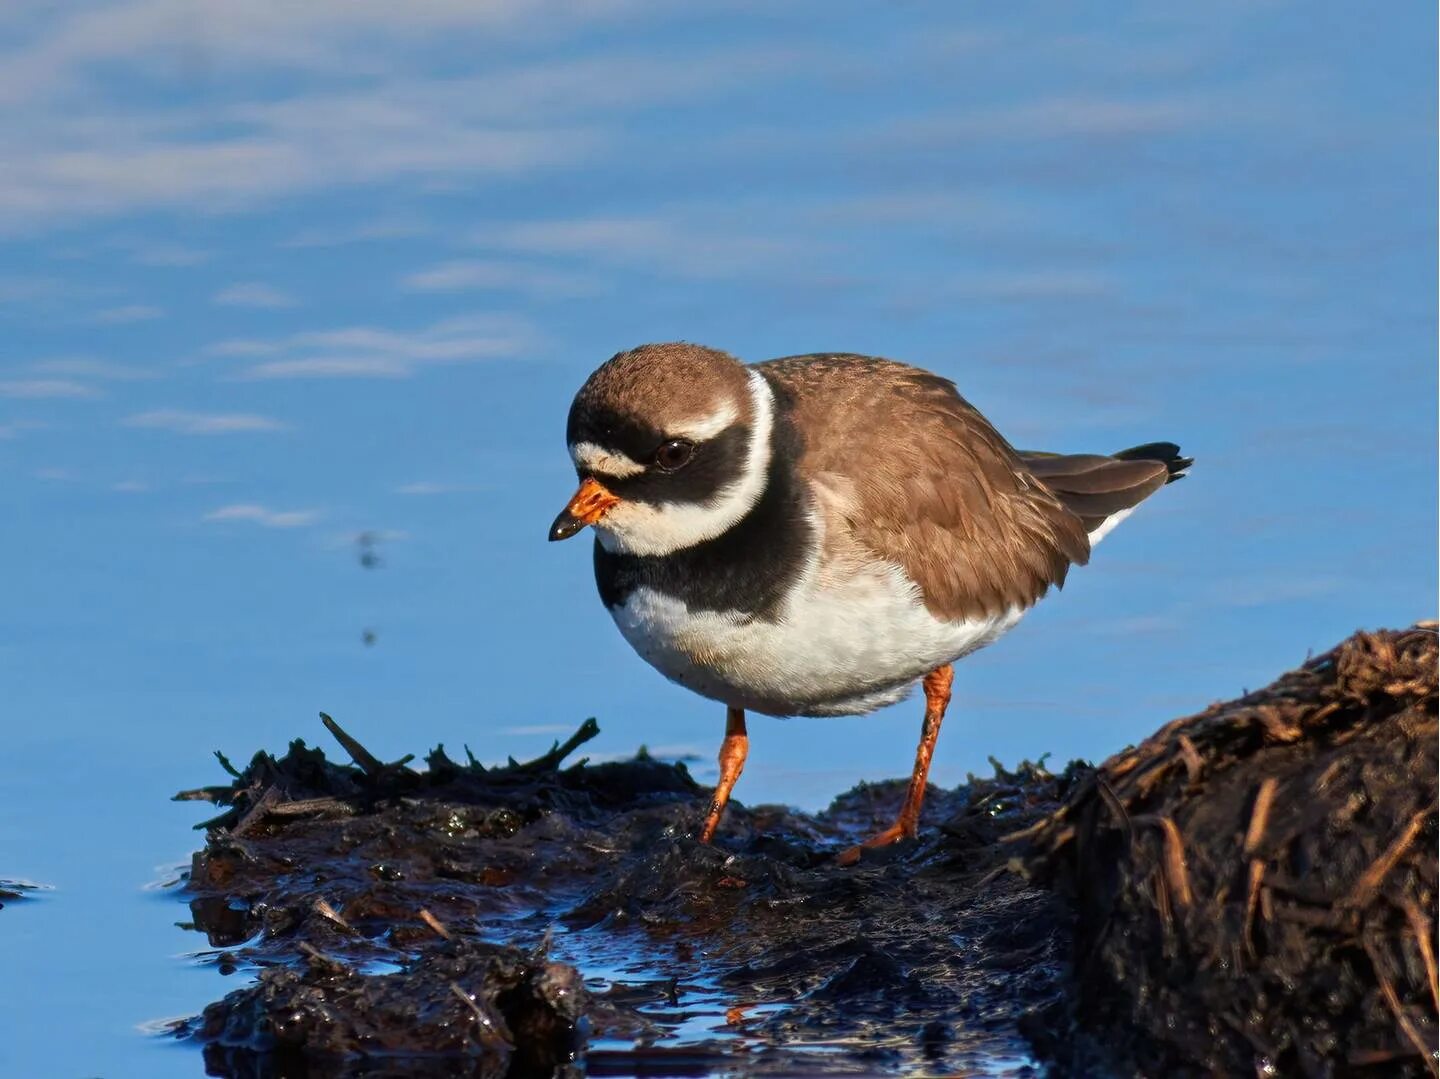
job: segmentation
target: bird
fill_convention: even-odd
[[[837,855],[842,866],[858,862],[867,851],[918,835],[930,761],[952,694],[954,663],[1006,634],[1075,565],[1087,564],[1093,546],[1142,502],[1193,464],[1172,442],[1154,442],[1106,455],[1017,451],[945,377],[898,361],[847,353],[814,353],[748,364],[728,353],[690,342],[650,343],[616,354],[590,374],[570,404],[565,437],[580,486],[549,528],[551,542],[594,528],[594,572],[600,597],[626,642],[663,676],[727,708],[717,784],[698,831],[699,842],[710,845],[749,753],[747,712],[779,717],[859,715],[898,702],[920,685],[925,701],[920,742],[904,799],[894,824]]]

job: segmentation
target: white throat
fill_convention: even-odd
[[[612,507],[594,527],[601,545],[610,552],[646,556],[664,555],[696,545],[719,536],[745,517],[764,493],[771,458],[774,415],[773,393],[763,376],[753,370],[748,372],[751,415],[749,447],[739,475],[704,503],[649,504],[624,501]]]

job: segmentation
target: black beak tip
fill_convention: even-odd
[[[548,541],[555,542],[571,538],[585,527],[584,523],[574,517],[568,511],[560,513],[550,528],[548,534]]]

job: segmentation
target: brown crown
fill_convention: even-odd
[[[746,366],[737,359],[722,351],[682,342],[646,344],[613,357],[594,372],[578,393],[572,411],[572,422],[611,417],[663,434],[692,421],[703,419],[729,403],[736,409],[738,421],[747,423],[750,413]]]

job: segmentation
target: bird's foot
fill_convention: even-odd
[[[699,843],[703,845],[711,845],[726,804],[717,799],[712,801],[702,822],[696,837]]]
[[[889,846],[905,838],[914,838],[917,833],[916,827],[902,820],[860,843],[841,852],[836,858],[836,865],[843,867],[853,866],[860,861],[865,851]]]

